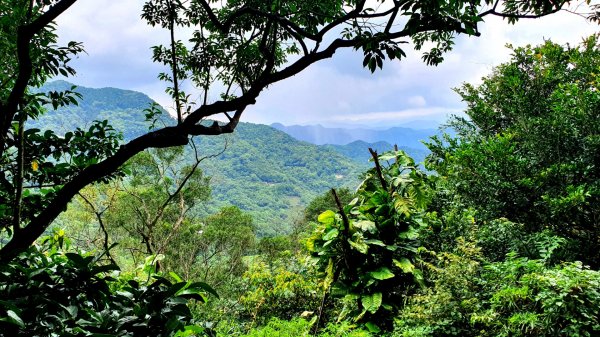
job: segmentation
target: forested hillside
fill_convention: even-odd
[[[271,235],[289,233],[294,215],[298,215],[311,199],[335,187],[345,187],[354,188],[359,181],[359,174],[368,167],[368,162],[360,163],[333,150],[304,142],[298,141],[284,133],[267,126],[241,122],[235,135],[221,137],[203,138],[197,141],[201,155],[211,155],[225,151],[216,157],[205,160],[201,165],[206,174],[211,177],[212,199],[208,204],[208,214],[222,206],[230,204],[237,206],[252,215],[258,228],[259,235]]]
[[[38,120],[32,120],[27,124],[27,128],[51,129],[60,134],[73,130],[78,127],[86,129],[91,125],[94,120],[111,120],[110,124],[117,130],[122,133],[125,139],[131,139],[147,132],[150,124],[145,121],[144,109],[148,109],[154,101],[143,93],[115,88],[97,88],[77,87],[75,91],[83,96],[77,105],[69,105],[63,106],[58,110],[45,114]],[[68,90],[75,85],[65,81],[54,81],[46,84],[39,90],[43,92]],[[173,122],[166,119],[165,121]]]
[[[196,141],[200,156],[209,156],[199,165],[211,179],[212,198],[196,211],[208,215],[227,205],[234,205],[254,216],[259,235],[275,235],[289,232],[294,218],[314,197],[334,187],[353,187],[358,183],[360,173],[370,166],[368,161],[371,157],[368,151],[369,146],[380,152],[392,150],[393,146],[386,142],[369,143],[362,141],[356,141],[346,145],[327,145],[319,146],[298,140],[270,126],[241,122],[235,134],[200,139]],[[110,119],[111,125],[122,134],[125,142],[147,131],[151,123],[144,122],[145,110],[154,102],[142,93],[114,88],[97,89],[77,86],[74,91],[83,95],[78,106],[61,107],[55,111],[51,111],[28,124],[28,128],[59,130],[71,130],[77,127],[88,128],[94,120]],[[43,86],[42,91],[67,90],[75,85],[64,81],[55,81]],[[428,151],[401,146],[400,149],[404,150],[421,163]],[[160,122],[168,125],[176,122],[164,112]]]

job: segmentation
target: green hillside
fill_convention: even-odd
[[[84,96],[77,106],[73,105],[61,108],[57,111],[52,111],[44,115],[37,121],[28,122],[28,128],[52,129],[59,134],[76,128],[89,126],[95,120],[110,119],[112,126],[118,131],[122,133],[125,139],[130,139],[145,133],[148,129],[149,124],[145,122],[145,114],[143,110],[149,107],[154,101],[146,95],[139,92],[114,88],[89,88],[78,86],[75,91]],[[53,81],[43,86],[42,91],[61,91],[69,89],[74,85],[65,81]]]
[[[312,199],[333,187],[352,187],[357,185],[359,173],[367,168],[367,162],[363,165],[331,149],[299,141],[284,133],[268,126],[241,122],[234,134],[228,136],[204,137],[197,140],[203,156],[221,152],[227,141],[227,148],[221,156],[204,161],[202,166],[206,173],[212,177],[213,200],[209,203],[208,212],[214,212],[221,206],[233,204],[252,214],[259,228],[259,235],[270,235],[286,232],[290,227],[292,216],[296,213]]]
[[[210,156],[225,151],[218,156],[204,160],[200,167],[211,177],[212,198],[207,204],[200,206],[197,212],[206,215],[217,212],[220,207],[234,205],[251,214],[257,227],[259,236],[272,235],[289,231],[294,216],[314,197],[334,187],[354,187],[358,182],[358,174],[367,168],[368,163],[348,157],[333,148],[319,146],[297,140],[288,135],[269,126],[241,122],[233,134],[213,137],[200,137],[195,140],[201,156]],[[95,89],[79,87],[75,90],[82,94],[83,98],[79,105],[48,112],[37,121],[27,126],[31,128],[53,129],[59,132],[89,125],[93,120],[101,120],[109,117],[114,126],[127,140],[148,130],[148,125],[144,120],[143,110],[151,104],[152,100],[142,93],[112,88]],[[71,84],[63,81],[57,81],[47,85],[43,90],[58,90],[70,88]],[[195,157],[189,153],[189,158]]]

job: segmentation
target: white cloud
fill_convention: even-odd
[[[407,50],[408,57],[400,62],[386,63],[383,70],[371,75],[369,71],[362,69],[362,54],[348,50],[338,52],[333,58],[314,65],[299,75],[271,86],[258,99],[256,105],[250,106],[243,120],[266,123],[302,124],[331,120],[360,120],[365,123],[405,121],[410,118],[419,119],[450,111],[460,111],[464,107],[459,96],[451,90],[465,82],[476,83],[496,66],[509,60],[511,51],[504,46],[508,43],[515,45],[538,44],[549,38],[556,42],[576,44],[584,37],[596,32],[598,27],[573,14],[561,13],[536,20],[522,20],[514,26],[499,18],[489,18],[481,27],[482,37],[458,36],[455,50],[447,55],[445,61],[437,67],[429,67],[423,64],[419,53]],[[59,33],[63,41],[71,40],[84,41],[88,55],[83,55],[74,63],[80,74],[72,80],[78,84],[95,87],[110,86],[143,91],[164,105],[171,105],[169,98],[164,94],[164,84],[156,80],[157,73],[162,70],[161,66],[152,63],[150,47],[167,40],[166,32],[146,25],[140,18],[143,0],[116,1],[112,0],[80,0],[58,21]],[[192,96],[199,96],[191,91]]]
[[[418,95],[417,96],[413,96],[408,98],[408,104],[412,106],[419,107],[423,107],[427,105],[426,99],[422,96]]]
[[[428,119],[432,119],[431,117],[438,117],[433,119],[437,119],[453,114],[460,113],[462,109],[450,109],[442,107],[432,107],[428,108],[416,108],[397,111],[375,112],[369,112],[360,114],[344,115],[335,115],[330,117],[328,121],[333,122],[337,121],[341,122],[356,123],[381,122],[389,121],[402,122],[413,120],[416,118]]]

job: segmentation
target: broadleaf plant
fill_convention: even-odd
[[[419,245],[418,230],[424,223],[431,190],[428,176],[418,168],[410,157],[402,151],[387,152],[379,156],[372,150],[375,167],[367,172],[366,177],[357,190],[356,198],[343,208],[340,202],[338,213],[328,210],[318,216],[319,225],[308,242],[308,248],[311,253],[311,259],[324,278],[324,285],[332,295],[343,299],[345,304],[339,319],[350,318],[367,326],[388,329],[392,323],[383,317],[393,317],[400,307],[404,297],[423,280],[421,272],[415,265],[418,260],[417,251]]]

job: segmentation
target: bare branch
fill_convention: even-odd
[[[92,211],[95,215],[102,231],[104,235],[103,245],[105,253],[112,263],[116,265],[116,263],[112,256],[110,252],[110,248],[108,244],[109,240],[109,235],[107,230],[104,224],[102,216],[106,209],[102,210],[103,211],[98,211],[93,203],[86,197],[81,193],[77,193],[89,206]]]

